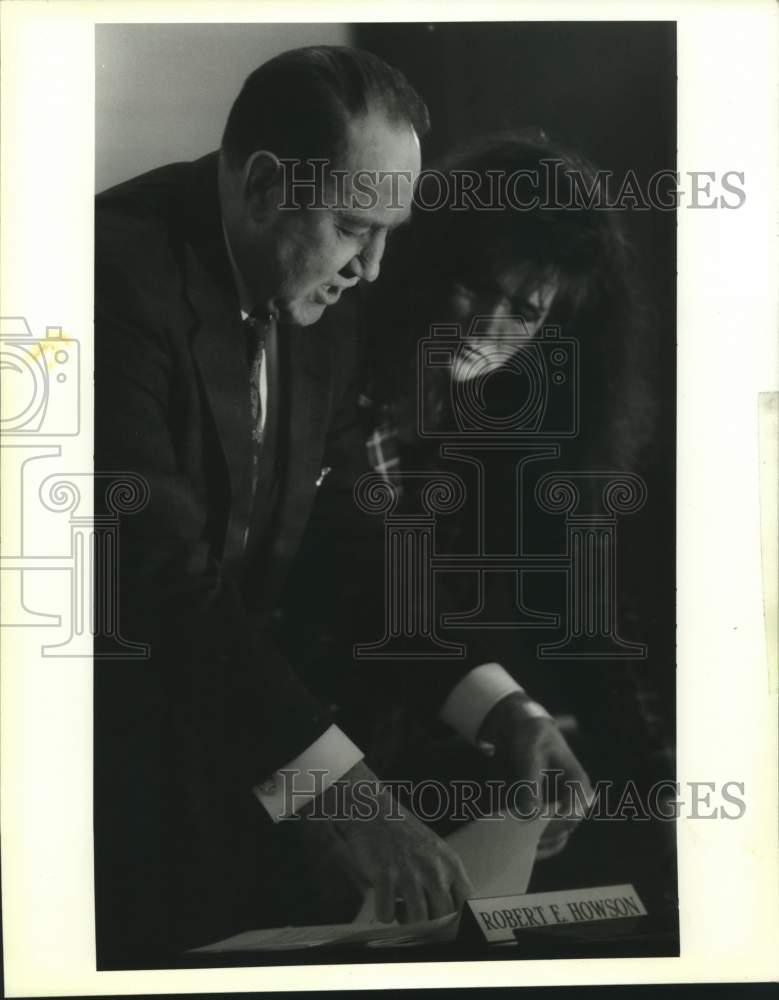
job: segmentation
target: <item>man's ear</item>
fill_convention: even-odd
[[[260,220],[265,215],[271,206],[271,194],[275,184],[281,177],[281,163],[276,155],[266,150],[261,150],[253,152],[245,163],[242,173],[242,192],[253,218]]]

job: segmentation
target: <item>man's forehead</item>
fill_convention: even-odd
[[[339,153],[332,164],[334,171],[344,175],[346,191],[369,187],[385,202],[392,200],[408,204],[413,196],[413,189],[421,168],[421,155],[419,141],[413,128],[407,123],[391,122],[379,114],[370,112],[347,121]]]
[[[392,123],[374,111],[346,121],[338,151],[331,160],[290,161],[284,184],[295,196],[291,203],[340,211],[344,221],[363,227],[370,225],[394,228],[409,216],[416,184],[421,168],[421,157],[419,141],[414,130],[408,123]]]
[[[386,160],[383,167],[358,164],[367,162],[354,158],[352,166],[331,166],[325,173],[325,190],[328,204],[337,210],[343,221],[363,225],[374,222],[378,225],[395,227],[409,217],[420,166],[411,156],[401,156]]]
[[[347,118],[344,123],[342,139],[335,166],[342,167],[353,171],[361,169],[374,170],[405,168],[410,169],[418,168],[421,158],[419,138],[409,122],[392,120],[379,111],[368,111],[363,114]]]

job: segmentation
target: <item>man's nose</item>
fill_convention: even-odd
[[[380,232],[375,234],[365,248],[349,262],[352,273],[365,281],[374,282],[380,273],[380,266],[386,243],[386,233]]]

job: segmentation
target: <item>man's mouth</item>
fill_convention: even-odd
[[[333,305],[340,297],[342,289],[339,285],[325,284],[318,287],[315,293],[314,297],[317,302],[326,306]]]

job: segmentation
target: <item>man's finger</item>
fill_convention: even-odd
[[[543,860],[555,856],[563,851],[567,845],[569,840],[569,834],[564,834],[551,841],[545,842],[540,842],[536,851],[536,860]]]
[[[562,793],[556,809],[556,813],[574,822],[584,819],[592,806],[594,801],[594,793],[587,774],[583,770],[580,774],[567,776],[560,789]]]
[[[396,907],[397,920],[401,924],[424,922],[428,918],[427,903],[425,893],[420,883],[414,879],[409,878],[398,884],[399,894],[405,905]]]
[[[554,840],[563,835],[568,836],[577,830],[580,824],[581,819],[577,817],[559,816],[555,816],[549,822],[544,829],[540,838],[541,842]]]
[[[439,882],[439,883],[427,886],[426,893],[430,919],[436,919],[447,915],[455,911],[457,907],[453,901],[451,893],[448,886]]]
[[[530,818],[540,813],[543,807],[543,800],[538,793],[538,782],[534,779],[525,778],[513,782],[510,788],[510,794],[506,798],[505,806],[507,810],[523,818]]]
[[[394,880],[387,878],[380,881],[375,887],[375,914],[378,920],[384,923],[391,923],[395,916],[396,894]]]

